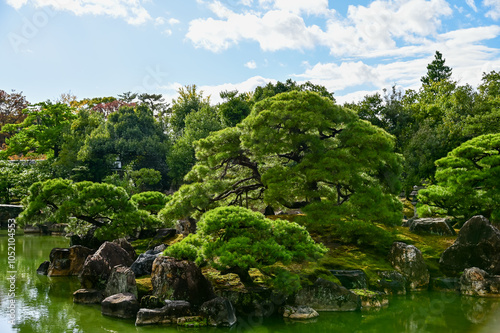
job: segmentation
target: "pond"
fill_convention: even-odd
[[[10,323],[9,295],[11,282],[7,279],[13,274],[8,273],[8,237],[6,231],[0,231],[0,333],[21,332],[159,332],[179,332],[178,327],[135,327],[133,322],[101,316],[100,307],[76,304],[72,303],[72,292],[79,289],[78,278],[51,278],[35,274],[39,264],[48,259],[51,249],[55,247],[67,247],[69,242],[66,238],[53,236],[16,235],[15,311],[16,316],[14,328]],[[467,332],[490,333],[500,331],[500,299],[489,299],[462,297],[453,293],[425,292],[404,296],[392,297],[388,308],[377,311],[342,313],[320,313],[320,317],[310,322],[286,322],[280,318],[269,318],[261,320],[253,316],[241,317],[238,325],[230,329],[181,329],[187,332],[327,332],[368,332],[372,333],[419,332]]]

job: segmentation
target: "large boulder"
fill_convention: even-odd
[[[165,305],[161,308],[151,309],[145,308],[141,308],[137,314],[136,321],[136,326],[143,325],[173,324],[176,324],[178,318],[183,317],[194,315],[193,314],[192,308],[190,303],[182,300],[175,301],[167,301]]]
[[[313,308],[317,311],[355,311],[360,309],[361,305],[359,296],[333,282],[318,278],[314,284],[303,288],[295,295],[294,304],[298,306],[308,306]]]
[[[228,299],[220,297],[217,297],[202,304],[200,308],[200,312],[201,316],[206,317],[210,326],[229,327],[235,324],[237,320],[234,307]]]
[[[103,300],[105,298],[103,292],[98,290],[92,289],[79,289],[73,293],[73,301],[74,303],[85,304],[100,304]]]
[[[130,293],[134,294],[136,298],[138,294],[134,272],[129,268],[122,265],[118,265],[113,267],[105,289],[105,295],[108,296],[121,293]]]
[[[179,260],[169,257],[160,256],[154,260],[151,277],[151,281],[153,288],[153,294],[161,299],[176,300],[184,300],[190,302],[193,306],[198,307],[208,300],[215,298],[215,296],[212,285],[203,275],[200,269],[195,263],[184,260]]]
[[[460,278],[460,290],[463,295],[475,296],[488,297],[500,297],[500,276],[491,276],[485,271],[481,269],[476,267],[471,268],[465,269],[463,274]]]
[[[365,273],[361,270],[329,270],[341,283],[345,288],[350,289],[367,289],[367,278]]]
[[[449,275],[457,275],[462,272],[467,268],[473,267],[477,267],[486,271],[491,274],[500,274],[500,231],[490,223],[490,221],[483,216],[478,215],[471,218],[462,227],[454,244],[444,251],[439,261],[441,270]]]
[[[389,253],[389,259],[393,267],[404,275],[407,281],[410,290],[424,290],[428,289],[430,279],[430,275],[427,266],[424,261],[421,251],[413,245],[408,245],[402,242],[394,242]]]
[[[259,287],[253,287],[251,288],[228,288],[218,289],[215,291],[217,296],[228,299],[235,309],[236,314],[239,316],[247,316],[250,314],[255,317],[268,317],[277,314],[280,307],[286,304],[286,298],[282,294],[274,293],[271,289]]]
[[[158,256],[158,254],[153,254],[143,253],[139,255],[139,256],[130,267],[131,269],[137,277],[145,275],[151,275],[153,263]]]
[[[408,222],[409,231],[419,234],[425,234],[448,235],[455,235],[456,233],[454,229],[450,225],[448,219],[442,218],[421,218],[419,219],[414,219]]]
[[[68,248],[53,248],[49,256],[50,260],[50,264],[48,270],[48,276],[54,277],[57,276],[78,276],[83,269],[84,264],[88,256],[95,252],[91,249],[83,246],[78,245]]]
[[[351,291],[358,295],[361,300],[361,305],[362,309],[366,309],[381,308],[389,305],[389,302],[387,294],[382,292],[377,291],[373,291],[366,289],[352,289]]]
[[[134,260],[137,258],[137,255],[135,250],[132,245],[128,242],[126,238],[121,238],[113,240],[113,242],[121,247],[128,253],[130,257]]]
[[[48,271],[50,266],[50,261],[44,261],[37,269],[37,274],[42,275],[48,275]]]
[[[133,262],[133,260],[125,250],[117,244],[105,241],[93,255],[88,257],[84,264],[81,274],[79,276],[82,288],[89,289],[104,289],[113,267],[118,265],[122,265],[129,267]]]
[[[378,288],[382,291],[387,294],[396,295],[406,295],[406,289],[407,281],[405,277],[399,272],[395,271],[379,271],[377,273],[380,278],[378,281]]]
[[[139,310],[139,303],[134,295],[130,293],[120,293],[108,297],[103,300],[101,304],[101,313],[104,315],[119,318],[128,319],[135,318]]]

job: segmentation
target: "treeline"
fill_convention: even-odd
[[[0,91],[0,160],[36,160],[40,162],[28,164],[24,163],[0,162],[0,203],[16,202],[26,195],[28,185],[39,180],[54,178],[108,183],[123,187],[131,194],[152,190],[166,193],[175,191],[187,181],[183,178],[196,163],[194,143],[213,132],[233,127],[247,117],[257,103],[278,94],[293,91],[312,91],[334,102],[333,94],[324,87],[310,83],[301,84],[288,80],[256,88],[253,92],[224,91],[220,95],[223,101],[215,106],[195,85],[181,88],[177,98],[170,103],[158,94],[138,94],[127,92],[116,97],[105,97],[80,100],[67,94],[61,96],[59,100],[31,105],[21,93]],[[344,104],[346,108],[352,109],[358,116],[383,129],[395,137],[395,150],[404,157],[403,172],[400,177],[408,195],[413,185],[433,184],[436,169],[435,162],[465,141],[483,134],[498,132],[500,121],[500,72],[484,73],[481,83],[476,89],[468,84],[463,85],[451,79],[452,70],[447,66],[440,53],[436,52],[434,61],[430,65],[419,90],[400,91],[393,87],[380,94],[368,95],[360,102]]]

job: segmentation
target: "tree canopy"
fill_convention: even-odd
[[[434,59],[427,67],[427,74],[421,78],[422,85],[430,85],[434,83],[438,82],[442,80],[447,80],[451,77],[452,71],[450,67],[445,65],[445,59],[443,59],[442,54],[438,51],[436,51]]]
[[[399,177],[401,170],[401,157],[394,153],[394,139],[384,131],[359,118],[351,111],[336,105],[330,100],[310,91],[292,91],[274,96],[257,103],[248,117],[238,126],[216,132],[196,143],[196,154],[198,161],[186,178],[191,183],[181,187],[162,213],[162,216],[181,217],[222,205],[248,205],[253,200],[277,207],[301,208],[308,212],[323,210],[333,212],[332,219],[358,218],[368,221],[378,221],[389,224],[397,223],[400,219],[399,202],[395,195],[400,190]]]
[[[90,228],[97,228],[94,235],[101,239],[112,239],[134,234],[138,230],[156,227],[160,224],[159,220],[144,210],[138,210],[136,206],[123,188],[104,183],[95,183],[87,181],[75,183],[69,180],[59,179],[50,179],[42,182],[36,182],[30,187],[29,194],[23,201],[24,209],[17,220],[22,225],[37,225],[63,223],[68,225],[68,231],[83,235]]]
[[[267,275],[266,267],[279,262],[284,264],[318,259],[326,252],[326,248],[321,244],[316,244],[305,228],[296,223],[278,219],[274,221],[266,218],[262,214],[240,207],[219,207],[204,214],[197,225],[197,233],[168,248],[166,254],[179,258],[190,259],[199,263],[207,262],[224,274],[231,273],[237,273],[243,283],[251,283],[252,281],[248,272],[249,268],[257,268]],[[287,286],[292,288],[297,286]]]
[[[483,215],[495,223],[500,222],[500,134],[487,134],[469,140],[451,151],[448,156],[437,161],[436,183],[428,188],[419,192],[419,200],[426,205],[443,209],[445,214],[454,217],[460,221],[464,221],[475,215]]]

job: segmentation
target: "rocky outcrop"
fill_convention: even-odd
[[[367,289],[367,278],[365,273],[361,270],[329,270],[340,282],[345,288],[350,289]]]
[[[424,290],[428,289],[430,279],[430,275],[427,266],[424,261],[422,254],[419,249],[412,245],[408,245],[401,242],[395,242],[392,246],[389,255],[389,260],[394,268],[403,274],[407,281],[410,290]]]
[[[103,292],[98,290],[92,289],[79,289],[73,293],[73,301],[74,303],[85,304],[99,304],[103,301],[104,297],[104,296]]]
[[[188,302],[180,300],[175,301],[167,301],[163,307],[159,308],[151,309],[145,308],[141,308],[137,314],[136,321],[136,325],[148,325],[171,324],[177,324],[177,318],[184,317],[193,315],[191,304]]]
[[[145,275],[151,275],[152,271],[152,268],[154,260],[158,257],[158,254],[153,254],[143,253],[139,255],[139,256],[130,267],[131,269],[137,277]]]
[[[389,305],[389,302],[387,294],[382,292],[367,290],[369,289],[354,289],[350,290],[361,298],[361,305],[362,309],[366,309],[381,308]]]
[[[50,257],[50,264],[48,270],[48,276],[54,277],[55,276],[78,276],[81,272],[83,270],[83,266],[88,256],[94,252],[91,249],[83,246],[76,245],[69,248],[55,248],[51,250]]]
[[[176,226],[176,230],[181,234],[185,236],[196,232],[197,224],[196,220],[191,218],[186,218],[188,219],[182,219],[177,221]]]
[[[133,294],[137,298],[138,293],[135,278],[133,271],[129,268],[122,265],[118,265],[113,267],[105,289],[105,295],[108,296],[121,293],[129,293]]]
[[[37,274],[43,275],[47,275],[48,274],[48,270],[50,266],[50,261],[45,261],[38,267],[37,272]]]
[[[139,303],[134,295],[129,293],[120,293],[108,297],[103,300],[101,304],[101,313],[104,315],[113,317],[126,319],[135,318],[139,310]]]
[[[241,290],[227,289],[221,289],[214,291],[218,297],[227,298],[231,303],[235,309],[237,315],[242,316],[247,316],[250,314],[255,317],[268,317],[278,313],[279,308],[285,304],[286,298],[279,294],[272,292],[269,288],[254,287],[252,288],[246,288]]]
[[[455,235],[456,234],[455,230],[451,227],[448,219],[442,218],[421,218],[419,219],[413,219],[408,222],[409,230],[414,233],[421,234],[451,235]]]
[[[317,311],[352,311],[359,310],[361,306],[360,297],[345,288],[333,282],[332,282],[320,278],[311,286],[303,287],[296,295],[294,301],[294,305],[301,306],[309,306],[313,308]]]
[[[378,281],[379,289],[385,293],[395,295],[406,295],[406,286],[407,282],[405,277],[400,273],[396,271],[381,271],[377,273],[381,279]]]
[[[460,292],[464,295],[474,296],[489,297],[500,297],[500,276],[491,276],[485,271],[481,269],[476,267],[465,269],[463,274],[460,278]]]
[[[131,244],[124,238],[118,238],[120,239],[113,240],[113,243],[118,245],[126,251],[129,255],[132,260],[135,260],[137,257],[136,251],[135,250]]]
[[[303,320],[312,319],[317,317],[320,315],[313,308],[306,306],[302,306],[294,307],[288,305],[284,307],[283,312],[283,318],[297,320]]]
[[[439,261],[441,270],[449,275],[457,275],[462,272],[467,268],[476,267],[482,269],[491,274],[500,274],[500,231],[489,222],[489,220],[482,216],[474,216],[463,225],[454,244],[444,251]]]
[[[93,255],[88,257],[84,264],[81,274],[79,276],[82,288],[89,289],[104,289],[110,274],[113,267],[118,265],[122,265],[129,267],[133,262],[128,253],[122,248],[116,244],[110,242],[106,242],[99,247],[99,248]]]
[[[217,297],[202,304],[200,308],[200,315],[208,319],[208,325],[212,326],[223,327],[229,327],[235,324],[237,320],[234,307],[228,299],[220,297]]]
[[[153,288],[153,294],[161,299],[176,300],[184,300],[190,302],[193,306],[198,307],[208,300],[216,298],[211,284],[203,275],[200,269],[195,263],[184,260],[178,260],[174,258],[159,256],[154,262],[151,276],[151,280]]]

